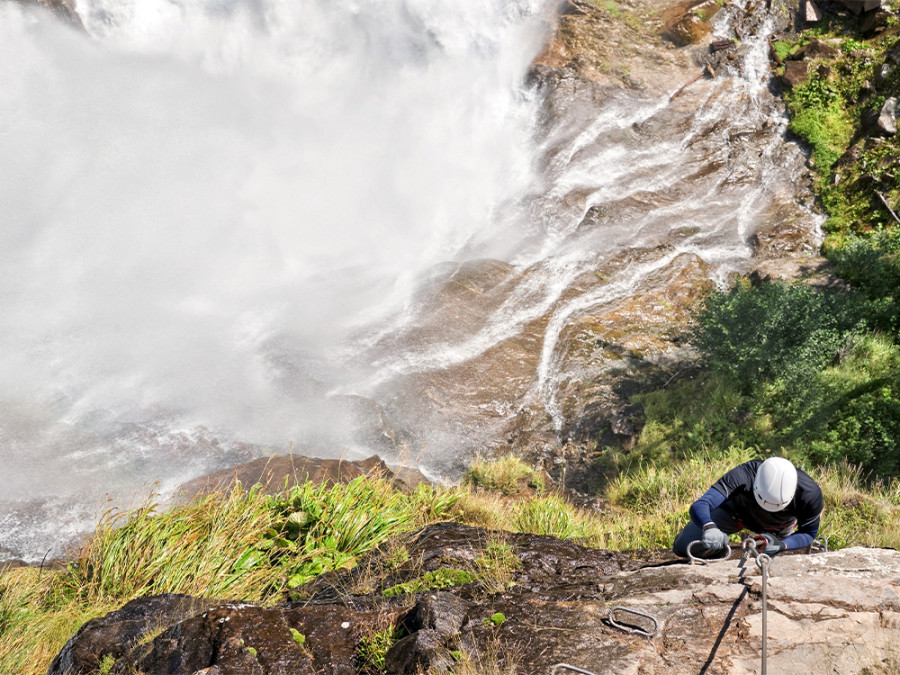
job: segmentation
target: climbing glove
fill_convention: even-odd
[[[786,548],[785,544],[774,535],[769,533],[761,533],[760,536],[766,540],[766,545],[765,549],[761,551],[769,555],[773,555],[782,551]]]
[[[703,527],[702,538],[702,543],[707,549],[714,550],[719,550],[725,548],[729,542],[729,535],[720,530],[714,523],[710,523]]]

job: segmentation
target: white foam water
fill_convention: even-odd
[[[0,499],[6,506],[78,494],[85,503],[151,489],[261,452],[242,443],[281,453],[315,435],[333,438],[322,447],[352,455],[354,442],[340,433],[347,419],[327,402],[327,391],[352,384],[357,375],[345,366],[362,339],[408,303],[418,278],[437,263],[467,255],[497,255],[509,245],[495,224],[511,220],[500,212],[532,181],[534,104],[523,84],[529,63],[547,35],[553,7],[544,0],[475,0],[459,4],[426,0],[204,0],[80,0],[76,6],[88,34],[63,26],[47,14],[12,3],[0,4],[0,210],[5,216],[0,238],[0,453],[4,468]],[[30,558],[44,554],[45,532],[29,544],[28,519],[4,517],[0,548]]]

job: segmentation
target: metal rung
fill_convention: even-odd
[[[593,672],[581,669],[571,665],[564,663],[560,663],[555,665],[551,668],[551,675],[555,675],[558,669],[565,669],[586,675],[595,675]]]
[[[690,560],[691,564],[702,564],[704,565],[710,562],[715,562],[728,560],[730,558],[732,551],[731,547],[728,545],[725,546],[725,552],[724,556],[717,558],[712,558],[708,559],[698,558],[692,555],[691,550],[697,544],[703,545],[702,540],[695,540],[689,544],[686,551],[688,559]]]
[[[627,632],[634,633],[638,633],[646,636],[651,637],[658,632],[659,625],[657,620],[652,615],[629,608],[620,606],[616,606],[611,609],[608,616],[608,620],[611,625]],[[628,626],[617,622],[614,618],[615,612],[622,612],[639,616],[652,621],[653,625],[652,631],[648,631],[642,628],[635,626]]]

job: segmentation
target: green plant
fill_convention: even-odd
[[[773,48],[780,61],[783,61],[800,47],[794,43],[782,40],[777,40],[772,43]]]
[[[294,628],[290,628],[291,635],[294,642],[302,647],[306,645],[306,636]]]
[[[432,572],[428,572],[417,578],[385,589],[382,593],[385,597],[389,597],[430,590],[448,588],[463,585],[476,580],[476,574],[464,570],[442,567]]]
[[[447,512],[462,495],[451,490],[439,495],[433,488],[419,489],[412,496],[396,491],[390,483],[377,479],[360,477],[348,484],[322,485],[305,484],[295,487],[288,495],[276,498],[272,507],[279,517],[279,523],[265,532],[256,548],[266,554],[270,563],[283,569],[287,577],[287,588],[294,589],[325,571],[355,564],[356,558],[421,523],[439,517]]]
[[[485,621],[494,626],[499,626],[508,621],[504,614],[500,612],[495,612],[490,618]]]
[[[275,515],[255,489],[246,492],[239,488],[226,495],[211,495],[166,513],[158,513],[156,505],[151,503],[133,512],[110,512],[101,522],[84,554],[69,566],[68,577],[72,586],[88,600],[97,601],[103,598],[127,598],[164,592],[175,592],[222,597],[259,598],[268,586],[269,571],[263,566],[264,556],[256,552],[251,543],[275,522]]]
[[[708,296],[697,315],[692,341],[703,355],[705,365],[715,371],[726,373],[735,379],[743,393],[749,393],[762,379],[777,375],[805,383],[811,374],[829,361],[848,338],[848,331],[857,327],[859,317],[854,311],[853,305],[840,296],[820,294],[805,284],[773,282],[755,288],[744,282],[739,282],[726,292],[716,292]]]
[[[523,493],[530,488],[540,492],[544,491],[544,480],[540,474],[517,457],[511,455],[490,461],[478,458],[467,470],[463,480],[464,484],[475,487],[481,487],[488,490],[498,490],[504,494],[511,495]]]
[[[393,624],[379,629],[374,629],[362,637],[357,650],[357,658],[361,667],[368,672],[385,673],[385,659],[388,651],[402,635],[401,629]]]
[[[112,668],[115,664],[115,657],[110,654],[106,654],[101,660],[99,664],[98,671],[98,675],[107,675],[111,672]]]
[[[530,500],[521,506],[515,522],[516,529],[523,532],[567,538],[582,536],[583,530],[573,508],[566,504],[563,499],[555,495]]]
[[[521,568],[521,562],[510,544],[501,536],[495,536],[490,539],[485,546],[482,554],[475,559],[475,563],[478,579],[486,592],[490,594],[503,592],[512,586],[515,571]]]
[[[792,113],[789,129],[810,143],[816,167],[826,182],[831,176],[830,168],[847,149],[854,130],[852,122],[835,87],[826,79],[813,74],[808,81],[796,86],[786,98]]]

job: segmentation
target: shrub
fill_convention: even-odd
[[[738,282],[729,292],[717,292],[708,296],[697,316],[693,342],[705,358],[704,364],[715,371],[726,373],[734,378],[743,392],[748,394],[764,378],[777,376],[804,383],[831,359],[847,338],[848,330],[855,325],[854,307],[841,296],[818,293],[805,284],[777,282],[755,288],[744,282]]]
[[[829,258],[835,265],[836,271],[856,289],[860,291],[868,302],[868,314],[872,323],[882,329],[897,332],[900,328],[900,250],[900,226],[876,231],[869,236],[848,236],[840,247],[829,252]]]

